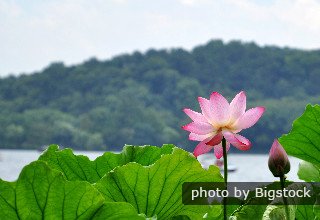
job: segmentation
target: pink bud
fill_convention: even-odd
[[[278,141],[279,140],[275,139],[270,150],[269,154],[269,158],[268,163],[269,169],[273,174],[275,177],[279,177],[282,176],[290,171],[290,163],[286,152]]]

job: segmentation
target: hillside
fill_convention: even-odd
[[[144,144],[161,145],[165,143],[172,143],[191,151],[197,143],[188,141],[187,134],[180,127],[190,121],[181,110],[186,107],[199,110],[197,96],[208,97],[212,91],[218,91],[230,100],[241,90],[246,91],[249,106],[263,105],[267,107],[267,111],[258,124],[242,133],[254,143],[251,152],[267,152],[274,139],[289,131],[293,119],[302,113],[307,103],[320,103],[320,50],[306,51],[287,48],[267,47],[260,47],[253,43],[244,43],[237,41],[226,43],[215,39],[188,52],[182,49],[158,50],[150,50],[145,53],[138,52],[122,55],[106,61],[100,61],[94,58],[76,66],[66,66],[62,63],[53,63],[41,72],[15,77],[0,78],[0,148],[36,148],[40,146],[53,143],[78,149],[93,150],[119,150],[125,144]]]

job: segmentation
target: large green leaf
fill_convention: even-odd
[[[320,169],[316,166],[311,163],[305,161],[301,161],[299,165],[298,175],[299,179],[303,180],[307,182],[320,182]]]
[[[319,220],[320,218],[320,200],[319,197],[315,204],[313,208],[313,212],[316,218],[314,219]]]
[[[294,220],[295,218],[295,216],[296,206],[292,205],[288,205],[287,207],[288,213],[289,216],[287,216],[285,207],[283,206],[268,205],[266,209],[262,219],[265,220]]]
[[[172,145],[165,145],[161,148],[153,146],[133,146],[129,145],[125,146],[122,152],[118,154],[110,152],[107,152],[93,161],[90,161],[88,157],[81,155],[74,155],[72,149],[65,149],[60,151],[58,145],[51,145],[39,158],[39,160],[46,161],[50,167],[62,172],[68,180],[84,180],[89,182],[94,183],[101,179],[101,177],[114,168],[131,162],[136,162],[142,165],[146,166],[151,164],[158,160],[162,155],[171,153],[174,146]]]
[[[311,163],[304,161],[302,161],[301,163],[300,161],[298,173],[299,179],[303,180],[307,182],[320,182],[320,169],[316,166]]]
[[[104,197],[92,185],[87,182],[81,181],[67,181],[61,172],[50,169],[43,161],[36,161],[25,167],[22,171],[17,181],[13,183],[7,182],[0,179],[0,219],[77,219],[122,219],[117,217],[133,217],[129,219],[138,219],[139,217],[133,207],[127,203],[105,203]]]
[[[0,219],[18,219],[18,214],[16,208],[15,186],[15,183],[12,183],[6,182],[0,179]]]
[[[285,149],[288,154],[299,158],[312,163],[316,165],[316,166],[320,166],[320,106],[318,105],[310,106],[312,105],[307,105],[304,114],[300,117],[294,121],[292,129],[289,134],[282,136],[279,140]]]
[[[284,206],[266,205],[257,205],[260,203],[253,204],[251,201],[250,205],[246,205],[239,207],[239,208],[233,215],[233,220],[261,219],[266,220],[284,219],[284,217],[286,214]],[[299,205],[295,206],[293,205],[289,205],[288,208],[290,217],[292,217],[289,219],[307,220],[314,219],[315,216],[313,212],[313,206],[311,205]]]
[[[313,210],[313,205],[298,205],[295,213],[295,218],[299,220],[307,220],[314,219],[315,217]]]
[[[249,199],[245,200],[243,205],[239,206],[232,214],[233,219],[241,220],[252,219],[262,219],[267,207],[270,202],[267,198],[263,197],[256,197],[255,192],[255,190],[251,190],[248,196]],[[258,187],[268,187],[265,189],[269,190],[272,190],[279,189],[280,184],[279,182],[275,182],[268,185],[262,185]]]
[[[267,205],[261,205],[261,199],[259,198],[252,198],[248,200],[247,203],[241,206],[237,209],[236,209],[232,215],[233,219],[239,220],[256,219],[262,219],[264,213],[267,207]]]
[[[207,213],[206,219],[211,220],[218,220],[223,219],[224,210],[223,209],[223,205],[219,204],[215,204],[217,205],[212,205],[209,210],[208,215]]]
[[[128,202],[134,206],[138,213],[142,213],[149,217],[156,217],[159,219],[169,219],[175,216],[185,215],[192,219],[200,219],[208,210],[209,206],[185,205],[182,202],[182,184],[185,182],[222,182],[223,179],[218,168],[212,165],[208,170],[203,169],[194,156],[187,152],[181,149],[175,148],[172,154],[163,156],[153,164],[149,166],[143,166],[137,163],[129,163],[123,166],[116,168],[107,174],[99,181],[95,185],[103,195],[107,201]]]
[[[272,201],[270,201],[266,198],[262,197],[252,197],[250,196],[255,195],[254,190],[249,192],[249,198],[246,203],[241,206],[232,213],[233,219],[239,220],[254,219],[281,219],[281,216],[285,216],[285,210],[281,204],[283,203],[283,198],[276,198]],[[302,198],[287,198],[288,204],[290,204],[289,208],[291,219],[294,219],[296,209],[296,205],[299,209],[296,210],[300,212],[298,215],[300,217],[306,215],[313,215],[312,209],[312,205],[309,207],[309,205],[301,205],[306,203],[306,200]],[[304,187],[309,186],[307,183],[300,183],[286,182],[286,189],[296,190],[301,189]],[[280,182],[275,182],[265,186],[267,190],[276,190],[280,189]],[[313,199],[309,204],[313,204],[314,203]],[[267,205],[270,204],[277,204],[277,206],[273,205]],[[311,207],[311,214],[309,209]],[[307,208],[308,210],[303,210]],[[308,213],[305,212],[308,211]]]
[[[106,202],[95,214],[92,219],[97,220],[128,220],[126,219],[135,220],[145,220],[146,218],[142,215],[138,215],[136,211],[132,205],[128,203],[120,202]]]

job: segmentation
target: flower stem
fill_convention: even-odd
[[[223,136],[222,142],[223,152],[224,168],[224,181],[226,185],[227,188],[228,169],[227,168],[227,154],[226,145],[226,141],[224,137]]]
[[[290,216],[289,217],[288,203],[287,198],[284,196],[283,195],[283,200],[285,208],[287,219],[288,220],[289,220]],[[280,175],[280,180],[282,191],[284,191],[285,187],[285,179],[286,179],[285,175]],[[284,195],[284,193],[282,194]]]
[[[227,191],[227,183],[228,173],[227,160],[227,156],[226,141],[224,137],[223,137],[222,141],[223,153],[224,169],[224,176],[225,188]],[[223,199],[224,215],[224,220],[227,220],[227,198],[225,198]]]

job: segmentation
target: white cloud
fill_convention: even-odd
[[[196,45],[204,43],[213,38],[221,38],[225,40],[238,39],[246,41],[255,41],[260,44],[269,44],[305,48],[320,48],[320,12],[320,2],[315,0],[274,0],[265,4],[255,0],[173,0],[152,1],[144,0],[55,0],[37,1],[31,0],[23,4],[20,0],[0,0],[0,74],[5,75],[11,72],[15,73],[39,70],[53,61],[61,60],[68,64],[77,63],[94,56],[103,60],[124,52],[131,52],[138,49],[145,50],[151,47],[156,48],[181,46],[189,49]]]
[[[124,4],[128,2],[128,0],[111,0],[116,3]]]
[[[178,0],[179,3],[185,6],[196,6],[208,4],[212,3],[212,1],[210,0]]]
[[[314,0],[277,0],[273,1],[273,4],[264,5],[253,1],[247,0],[228,0],[233,4],[239,8],[240,10],[245,12],[257,19],[263,18],[264,20],[269,19],[277,19],[281,22],[285,23],[289,26],[299,26],[302,28],[307,28],[311,30],[315,30],[319,31],[320,25],[320,1]]]
[[[299,27],[304,29],[308,29],[312,31],[319,31],[320,29],[320,2],[315,0],[297,0],[293,2],[288,0],[286,1],[278,1],[276,6],[275,7],[275,11],[277,12],[277,16],[284,21],[288,23],[288,25],[299,26]]]

